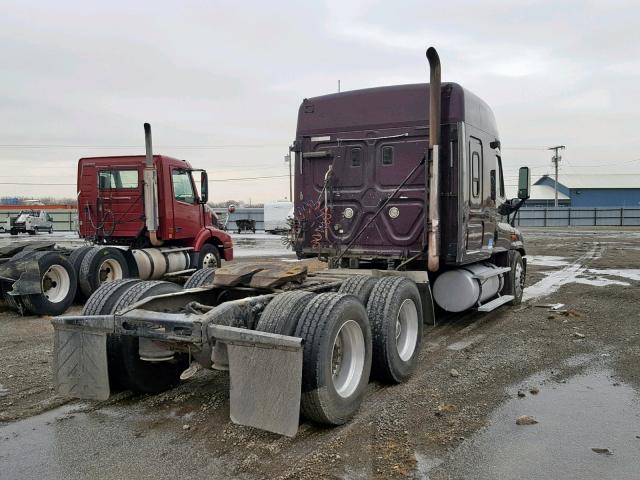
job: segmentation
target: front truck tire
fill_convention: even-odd
[[[219,251],[217,247],[213,244],[209,243],[205,243],[199,251],[195,253],[194,260],[194,268],[198,269],[207,268],[219,268],[221,265],[221,260]]]
[[[371,366],[371,333],[365,309],[356,296],[337,293],[322,293],[311,299],[303,311],[296,330],[296,335],[304,340],[302,381],[301,410],[302,415],[310,420],[325,424],[338,425],[344,424],[355,415],[361,404],[367,388]]]
[[[421,299],[417,285],[412,281],[404,277],[390,276],[381,279],[377,282],[371,294],[367,307],[368,318],[371,323],[373,342],[373,361],[372,372],[374,377],[386,383],[402,383],[411,376],[416,367],[422,341],[423,327],[423,319]]]
[[[141,360],[139,354],[139,338],[135,336],[123,335],[111,335],[107,344],[107,350],[109,361],[109,375],[114,384],[137,393],[156,394],[167,390],[177,385],[180,381],[180,375],[189,365],[188,355],[183,353],[175,353],[173,360],[157,362],[152,362]],[[175,283],[163,281],[138,281],[121,291],[119,296],[114,302],[109,313],[114,313],[147,297],[181,291],[181,287]]]
[[[119,249],[112,247],[94,247],[84,255],[80,266],[79,285],[83,294],[88,298],[91,294],[99,288],[102,283],[129,277],[130,273],[128,264],[124,255]]]
[[[40,274],[42,293],[26,295],[21,297],[23,303],[27,310],[36,315],[60,315],[66,311],[71,305],[76,294],[77,282],[75,271],[70,263],[63,255],[54,252],[50,252],[37,259]]]
[[[523,295],[526,278],[526,270],[524,261],[520,252],[516,250],[509,250],[502,258],[502,262],[499,262],[501,266],[509,266],[512,270],[504,275],[505,286],[503,287],[502,294],[513,295],[514,299],[509,303],[515,306],[521,304]]]

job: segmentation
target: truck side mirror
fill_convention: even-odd
[[[530,196],[530,171],[528,167],[522,167],[519,169],[518,192],[518,198],[524,200],[528,199]]]
[[[206,171],[202,169],[201,173],[200,182],[201,182],[200,189],[200,203],[205,205],[208,201],[208,176]]]

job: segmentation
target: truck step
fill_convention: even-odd
[[[477,310],[480,312],[490,312],[514,299],[514,295],[504,295],[499,297],[498,297],[491,301],[478,307]]]
[[[502,274],[509,272],[512,269],[509,267],[499,267],[499,268],[488,270],[490,271],[483,272],[479,274],[474,274],[473,277],[481,281],[487,280],[489,278]]]
[[[162,253],[171,253],[183,251],[190,251],[194,250],[193,247],[168,247],[166,248],[162,248],[158,250]]]

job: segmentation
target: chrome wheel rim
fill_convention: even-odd
[[[202,266],[206,268],[213,268],[217,267],[217,261],[216,257],[214,253],[208,253],[204,255],[203,260],[203,264]]]
[[[334,339],[331,358],[332,380],[335,389],[338,395],[344,398],[351,396],[355,391],[360,383],[364,369],[365,359],[365,346],[364,335],[360,326],[355,320],[348,320],[341,326]]]
[[[52,265],[44,274],[41,281],[41,285],[44,296],[52,303],[59,303],[65,299],[70,289],[70,278],[68,273],[65,268],[60,265]]]
[[[123,278],[123,274],[122,269],[120,263],[113,259],[107,259],[101,263],[99,270],[99,277],[100,283],[113,281],[119,279]]]
[[[396,330],[395,334],[397,351],[401,360],[405,362],[409,360],[413,355],[415,351],[418,339],[419,325],[418,313],[415,303],[410,298],[403,301],[398,313],[396,323]]]

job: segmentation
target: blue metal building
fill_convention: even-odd
[[[558,184],[559,200],[559,206],[582,207],[640,207],[640,174],[634,174],[571,175],[567,174],[561,174]],[[552,176],[544,175],[532,184],[531,200],[527,201],[527,206],[537,206],[542,207],[553,206],[554,200],[554,188],[555,182]]]

